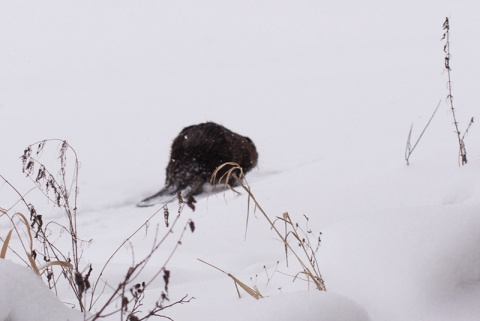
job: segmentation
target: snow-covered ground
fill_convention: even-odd
[[[300,271],[292,264],[286,266],[284,248],[260,213],[251,211],[246,238],[247,196],[230,193],[199,199],[194,213],[186,207],[174,232],[143,271],[138,281],[148,280],[161,268],[189,218],[195,223],[195,232],[186,232],[167,267],[170,272],[169,295],[172,302],[187,294],[195,299],[161,312],[176,320],[411,320],[477,320],[480,313],[480,135],[475,122],[465,140],[469,164],[458,167],[458,146],[446,97],[447,93],[442,36],[445,17],[450,17],[453,95],[461,131],[478,112],[480,79],[479,4],[474,1],[250,1],[30,1],[0,1],[0,140],[1,144],[0,173],[42,213],[45,221],[64,222],[64,215],[33,188],[33,183],[22,174],[20,156],[27,145],[48,138],[66,139],[75,149],[80,160],[78,208],[78,228],[80,239],[93,241],[82,247],[83,266],[93,264],[92,279],[96,279],[106,261],[122,242],[160,208],[135,208],[137,202],[162,188],[171,142],[182,127],[211,120],[252,139],[259,150],[259,166],[246,176],[259,203],[272,218],[287,212],[298,225],[323,235],[317,258],[328,292],[317,292],[306,282],[290,277]],[[63,310],[56,299],[50,304],[37,299],[49,299],[36,276],[10,262],[0,262],[0,321],[48,320],[54,312],[57,320],[83,318],[82,314]],[[129,266],[149,253],[154,237],[167,234],[162,210],[118,252],[100,278],[114,288],[124,278]],[[440,108],[406,167],[404,159],[405,144],[411,123],[415,140],[440,100]],[[257,301],[243,292],[240,300],[231,278],[196,259],[207,261],[251,286],[256,286],[266,298]],[[143,313],[158,300],[165,285],[161,275],[146,288]],[[9,209],[19,199],[7,183],[0,183],[0,208]],[[49,142],[41,157],[55,167],[59,144]],[[73,294],[59,285],[59,301],[75,303]],[[0,237],[4,238],[12,227],[4,215],[0,219]],[[95,313],[112,291],[108,286],[91,312]],[[6,259],[25,265],[9,250]],[[176,204],[170,204],[171,219],[175,216]],[[18,203],[12,211],[28,212]],[[69,155],[67,169],[72,170],[72,159]]]

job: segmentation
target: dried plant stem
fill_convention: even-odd
[[[450,60],[451,62],[450,45],[450,34],[449,32],[450,28],[449,19],[447,16],[442,28],[445,30],[442,40],[446,39],[445,40],[444,50],[445,56],[445,61],[444,66],[447,72],[447,91],[448,89],[447,101],[450,107],[453,119],[453,122],[459,145],[459,164],[464,165],[468,163],[466,150],[464,140],[464,134],[463,137],[459,129],[456,113],[453,102],[452,88],[451,73]],[[473,117],[471,122],[473,124]]]
[[[413,127],[413,123],[410,129],[409,134],[407,140],[405,155],[405,159],[407,163],[407,167],[409,164],[409,160],[411,155],[415,149],[419,142],[423,136],[426,130],[429,126],[436,113],[440,106],[441,102],[441,100],[440,100],[430,118],[421,133],[412,148],[411,143],[411,138]]]

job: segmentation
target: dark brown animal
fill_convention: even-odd
[[[162,196],[173,196],[180,192],[188,199],[189,206],[193,207],[193,196],[200,194],[203,190],[203,185],[210,181],[211,176],[216,169],[221,165],[227,162],[233,162],[238,163],[245,173],[249,171],[256,166],[258,158],[258,154],[255,146],[251,139],[233,132],[222,126],[212,122],[208,122],[197,125],[190,126],[183,129],[174,140],[172,144],[169,164],[166,169],[166,176],[165,187],[154,195],[142,201],[138,206],[150,206],[149,201]],[[226,165],[226,168],[221,170],[216,174],[219,179],[228,169]]]

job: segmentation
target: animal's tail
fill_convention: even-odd
[[[176,189],[171,186],[167,186],[155,194],[149,197],[148,197],[137,204],[138,207],[148,207],[156,205],[164,205],[169,203],[175,200],[176,198],[176,193],[177,193]]]

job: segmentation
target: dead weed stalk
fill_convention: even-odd
[[[441,40],[446,40],[443,49],[445,54],[444,63],[444,67],[447,73],[447,88],[448,92],[447,96],[447,100],[452,114],[454,127],[455,127],[455,133],[457,136],[459,147],[459,164],[464,165],[468,163],[466,149],[464,139],[475,119],[472,117],[463,136],[459,128],[459,122],[457,121],[456,110],[453,103],[452,87],[451,72],[451,68],[450,37],[450,22],[447,16],[443,24],[443,30],[445,30],[443,36]]]

